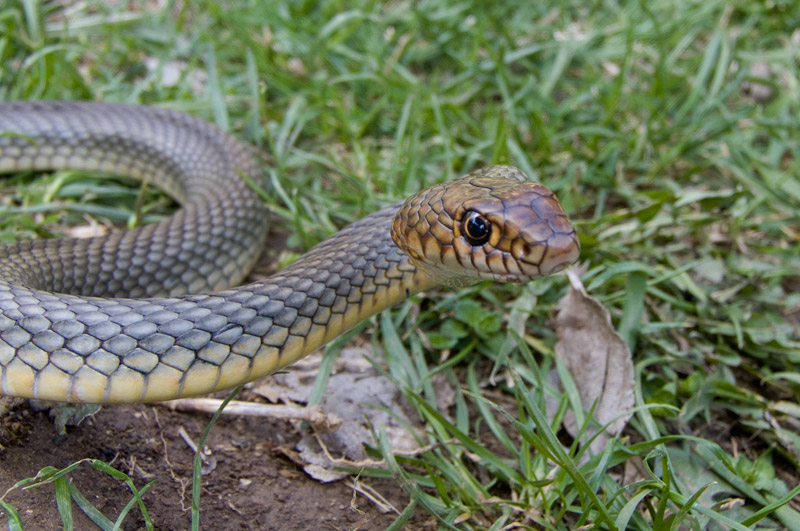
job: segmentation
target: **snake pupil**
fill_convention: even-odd
[[[464,218],[463,227],[463,233],[468,242],[474,246],[479,246],[484,244],[488,241],[490,234],[490,224],[482,215],[476,212],[469,212],[467,216]]]

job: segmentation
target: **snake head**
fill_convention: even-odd
[[[552,274],[575,262],[581,252],[575,230],[552,192],[542,185],[528,182],[520,170],[509,166],[492,166],[449,182],[431,187],[406,200],[392,221],[392,238],[401,250],[409,256],[412,262],[435,282],[450,286],[463,286],[485,279],[507,282],[524,282]]]

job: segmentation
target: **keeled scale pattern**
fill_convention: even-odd
[[[72,169],[97,170],[140,179],[161,188],[181,202],[183,207],[172,217],[132,231],[118,231],[103,237],[84,239],[39,240],[0,248],[0,277],[50,291],[107,297],[175,295],[220,289],[241,281],[263,247],[267,226],[267,212],[262,202],[239,174],[247,174],[260,183],[262,174],[252,148],[194,116],[163,109],[73,102],[12,102],[0,104],[0,132],[12,134],[0,135],[0,173],[31,169]]]
[[[371,215],[319,245],[296,262],[268,280],[214,294],[143,300],[84,298],[16,288],[0,288],[0,385],[4,394],[35,397],[43,399],[94,402],[155,401],[202,394],[241,383],[284,366],[351,327],[369,315],[428,285],[389,240],[389,225],[394,208]]]

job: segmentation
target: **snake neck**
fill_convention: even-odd
[[[274,309],[270,312],[283,323],[289,324],[287,342],[280,345],[281,351],[276,369],[286,366],[352,328],[366,318],[437,284],[414,264],[391,240],[390,231],[391,221],[399,206],[395,205],[374,213],[349,226],[313,248],[290,266],[254,286],[254,292],[269,296]]]

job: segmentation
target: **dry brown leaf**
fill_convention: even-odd
[[[336,360],[321,403],[319,407],[324,415],[334,415],[341,420],[341,425],[334,431],[319,432],[305,435],[297,445],[298,458],[305,463],[304,470],[312,477],[322,482],[328,482],[347,476],[334,469],[339,465],[336,460],[355,462],[366,460],[365,445],[374,445],[373,429],[378,426],[385,430],[393,451],[397,453],[408,452],[419,448],[416,440],[405,426],[420,424],[418,420],[406,414],[410,409],[405,402],[401,391],[388,379],[379,373],[366,358],[370,351],[369,347],[348,346],[342,349]],[[252,384],[248,389],[274,402],[295,403],[307,403],[310,398],[322,356],[318,353],[305,358],[282,372]],[[377,404],[385,409],[373,407],[366,404]]]
[[[595,454],[604,447],[608,437],[621,433],[631,414],[624,414],[634,406],[634,368],[629,348],[613,328],[608,310],[596,299],[587,294],[581,282],[579,268],[569,268],[567,272],[571,285],[569,292],[559,302],[555,326],[559,340],[555,347],[555,353],[567,367],[577,387],[584,410],[588,410],[597,400],[594,417],[601,426],[615,419],[590,447]],[[565,418],[565,428],[573,437],[577,436],[579,429],[573,414]],[[587,437],[594,434],[595,430],[589,430]]]

